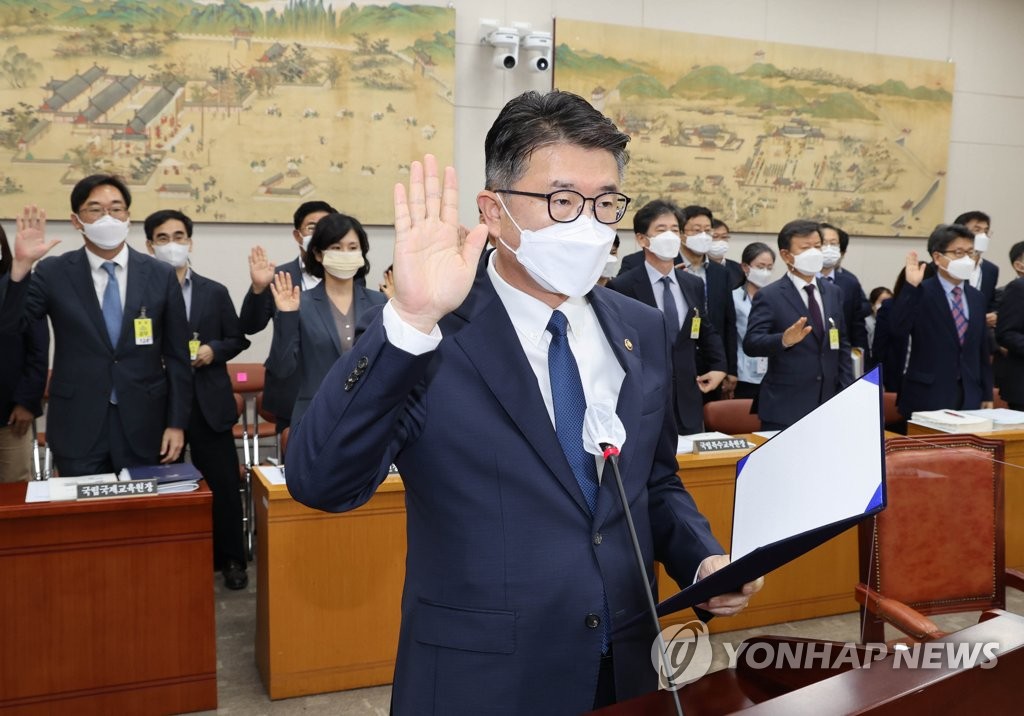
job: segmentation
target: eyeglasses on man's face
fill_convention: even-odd
[[[939,252],[948,256],[952,256],[957,259],[965,257],[975,258],[977,256],[977,252],[972,249],[958,249]]]
[[[152,243],[157,246],[162,246],[170,243],[183,244],[189,243],[190,238],[186,233],[182,232],[171,235],[165,234],[156,235],[152,240]]]
[[[621,220],[631,199],[626,195],[616,192],[606,192],[594,197],[587,197],[573,190],[560,190],[549,193],[540,193],[511,190],[494,190],[497,193],[543,199],[547,202],[549,216],[554,222],[569,223],[576,220],[583,212],[588,201],[592,203],[594,216],[597,221],[604,224],[614,224]]]
[[[80,218],[89,220],[91,222],[97,220],[103,216],[108,215],[119,220],[123,220],[127,218],[128,214],[128,210],[126,206],[116,204],[109,207],[95,206],[89,206],[84,208],[78,212]]]

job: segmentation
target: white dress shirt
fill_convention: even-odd
[[[577,361],[588,406],[600,403],[610,404],[614,411],[625,373],[614,354],[591,306],[585,298],[570,298],[557,308],[567,317],[569,345]],[[554,427],[554,414],[548,365],[548,349],[552,335],[545,329],[554,311],[541,301],[511,286],[497,274],[492,254],[487,269],[488,275],[511,320],[524,352],[535,375],[549,417]],[[390,344],[415,356],[436,348],[442,337],[437,325],[429,336],[402,321],[389,300],[383,312],[383,322]],[[596,456],[600,476],[603,461]]]
[[[323,279],[313,276],[306,271],[304,259],[300,253],[298,260],[298,264],[300,268],[301,276],[301,290],[306,291],[316,287]]]
[[[101,258],[86,247],[85,252],[89,263],[91,274],[99,305],[102,309],[104,295],[109,279],[109,275],[103,265],[108,259]],[[125,304],[128,268],[129,250],[125,242],[120,252],[110,260],[116,264],[115,273],[118,283],[119,295],[122,311]]]
[[[670,283],[670,290],[675,301],[679,323],[675,330],[681,330],[684,318],[688,312],[688,305],[676,280],[675,271],[671,270],[668,275]],[[652,288],[658,309],[664,313],[664,285],[660,280],[665,277],[646,260],[644,263]]]
[[[793,271],[787,271],[787,275],[796,287],[804,306],[809,308],[809,302],[807,293],[804,287],[811,285],[815,285],[815,299],[818,305],[822,321],[822,325],[827,331],[830,327],[827,318],[824,313],[824,308],[820,282],[810,281],[806,281],[800,277]]]

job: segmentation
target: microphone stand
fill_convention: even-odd
[[[657,642],[661,657],[664,661],[664,674],[673,698],[674,705],[677,716],[684,716],[678,693],[673,677],[669,669],[669,657],[666,645],[661,634],[661,628],[657,613],[657,609],[648,578],[645,564],[635,527],[628,504],[628,499],[625,491],[618,464],[619,449],[613,445],[606,443],[600,443],[605,461],[611,464],[619,496],[623,509],[628,530],[641,580],[643,584],[649,612],[655,632]]]

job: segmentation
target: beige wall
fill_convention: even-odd
[[[463,223],[476,221],[474,193],[483,184],[483,138],[499,109],[510,98],[527,89],[544,90],[550,86],[550,74],[531,74],[522,63],[514,72],[499,71],[490,65],[491,50],[477,43],[480,18],[530,23],[537,29],[550,31],[553,16],[929,59],[948,60],[957,64],[946,207],[947,221],[967,209],[983,209],[993,216],[994,238],[989,258],[1000,266],[1000,284],[1012,274],[1006,254],[1011,244],[1024,238],[1024,202],[1016,195],[1024,153],[1024,45],[1018,37],[1024,25],[1024,2],[1017,0],[667,0],[463,0],[447,3],[418,0],[426,4],[450,4],[456,8],[456,145],[454,159],[464,191],[459,204]],[[225,283],[239,306],[248,283],[246,255],[250,246],[260,243],[282,264],[297,255],[287,226],[249,225],[199,225],[196,232],[193,262],[197,271]],[[844,265],[860,276],[865,289],[891,284],[909,249],[923,250],[923,240],[855,237]],[[391,260],[392,231],[387,227],[371,227],[371,286]],[[77,248],[82,242],[65,221],[53,222],[52,234],[64,240],[59,250]],[[239,360],[262,360],[269,348],[270,330],[253,338],[253,345]],[[149,211],[142,196],[133,208],[139,224],[132,230],[132,246],[143,247],[141,221]],[[747,241],[756,238],[774,245],[774,236],[735,235],[729,256],[736,259]],[[358,215],[359,196],[340,196],[329,198],[339,209]],[[622,231],[623,251],[635,250],[631,232]],[[67,206],[46,207],[52,217],[67,218]]]

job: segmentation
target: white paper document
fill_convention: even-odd
[[[866,377],[860,380],[739,461],[736,483],[731,556],[734,561],[757,549],[820,527],[867,513],[880,505],[883,499],[884,451],[879,385]]]
[[[268,465],[260,465],[259,469],[269,483],[276,485],[285,485],[286,483],[284,472],[282,468]]]

